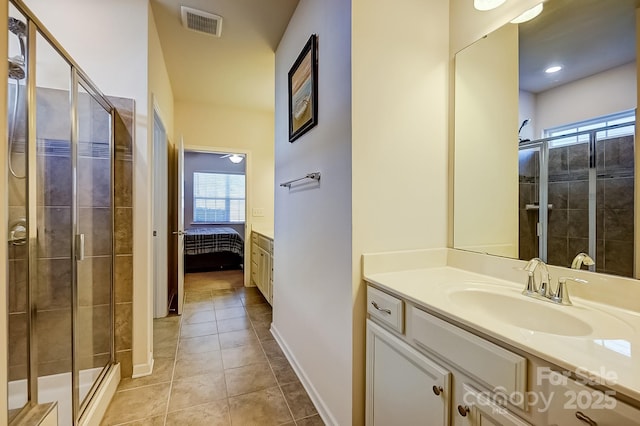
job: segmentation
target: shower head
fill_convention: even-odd
[[[26,24],[22,21],[18,19],[13,17],[8,17],[8,29],[14,34],[22,38],[26,38],[27,34],[27,28]]]
[[[25,58],[25,41],[27,37],[27,27],[25,23],[17,18],[9,17],[8,20],[8,29],[14,34],[18,37],[22,57]]]
[[[530,119],[525,119],[521,124],[519,129],[518,132],[518,136],[519,142],[520,144],[531,141],[529,140],[531,139],[524,139],[521,137],[520,136],[521,131],[524,127],[530,123]]]
[[[24,79],[26,75],[24,67],[24,64],[20,61],[14,58],[10,58],[8,61],[8,70],[9,78],[13,79],[18,80]]]

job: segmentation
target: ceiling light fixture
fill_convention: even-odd
[[[543,10],[543,4],[541,3],[526,11],[510,22],[513,24],[518,24],[526,22],[531,20],[538,16]]]
[[[551,66],[545,70],[545,73],[550,74],[556,73],[557,72],[561,70],[562,70],[562,66]]]
[[[236,154],[234,154],[230,156],[229,159],[232,163],[237,164],[243,161],[244,157]]]
[[[486,11],[494,9],[502,5],[506,0],[474,0],[474,8],[481,11]]]

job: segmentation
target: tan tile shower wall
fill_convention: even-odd
[[[115,121],[115,175],[114,179],[115,189],[115,284],[115,337],[116,359],[121,365],[121,377],[131,377],[133,369],[132,364],[132,328],[133,274],[132,186],[133,176],[133,139],[135,120],[135,102],[131,99],[108,97],[116,108]]]

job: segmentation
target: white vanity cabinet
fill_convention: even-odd
[[[366,425],[392,425],[513,426],[640,426],[640,408],[626,403],[626,399],[603,386],[586,386],[586,381],[575,377],[577,371],[566,371],[536,356],[513,347],[497,339],[473,333],[474,327],[447,321],[447,316],[438,311],[430,312],[421,304],[380,287],[367,286],[367,364]]]
[[[499,405],[490,397],[492,389],[500,388],[508,392],[526,392],[527,360],[522,357],[431,315],[394,296],[369,285],[367,291],[368,317],[367,324],[367,365],[366,426],[407,425],[439,425],[472,426],[492,425],[523,426],[530,425],[508,409]],[[515,408],[527,409],[524,405]]]
[[[367,401],[366,424],[370,426],[407,426],[422,425],[437,426],[449,424],[450,398],[450,373],[387,331],[370,320],[367,320]]]
[[[251,280],[258,288],[266,299],[271,305],[273,302],[273,240],[253,231],[251,239]]]

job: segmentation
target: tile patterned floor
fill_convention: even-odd
[[[271,308],[256,288],[243,288],[241,270],[189,274],[185,275],[185,303],[183,315],[154,320],[154,370],[152,375],[136,379],[126,378],[122,380],[101,425],[156,426],[213,426],[324,425],[313,404],[269,330],[272,317]]]

